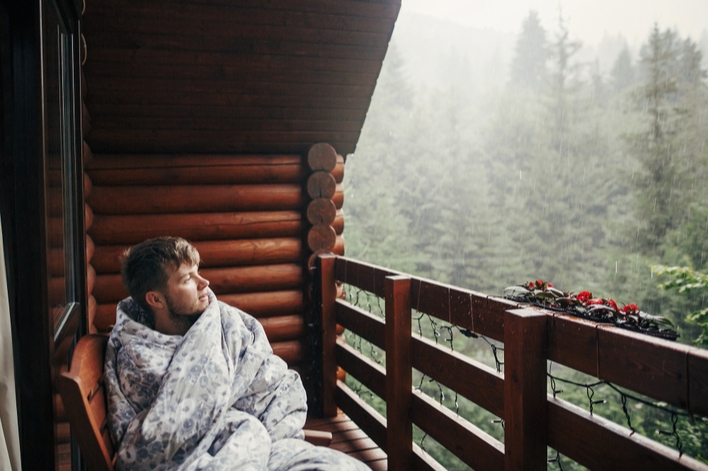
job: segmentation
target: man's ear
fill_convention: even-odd
[[[155,291],[150,291],[145,294],[145,298],[148,305],[154,308],[160,309],[164,308],[165,304],[163,296],[159,292]]]

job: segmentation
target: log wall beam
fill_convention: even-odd
[[[305,199],[300,184],[263,184],[261,185],[224,185],[134,186],[124,186],[110,187],[94,186],[88,201],[95,213],[103,215],[175,213],[255,211],[270,211],[297,210],[305,206]]]
[[[286,263],[296,263],[302,261],[305,255],[301,238],[274,238],[210,241],[196,241],[192,243],[200,254],[200,268],[247,266]],[[129,245],[124,244],[120,245],[105,245],[95,248],[92,264],[99,274],[116,274],[120,272],[122,255]]]

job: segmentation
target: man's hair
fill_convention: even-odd
[[[123,255],[121,275],[123,283],[128,292],[135,301],[151,315],[153,313],[144,296],[150,291],[158,290],[162,291],[166,290],[170,272],[176,270],[184,263],[192,265],[200,264],[200,257],[198,251],[185,239],[178,237],[160,237],[147,240],[125,251]]]

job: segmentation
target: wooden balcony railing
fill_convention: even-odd
[[[412,442],[413,423],[474,469],[547,469],[547,446],[591,469],[707,469],[706,464],[547,393],[547,361],[553,361],[693,414],[708,416],[708,351],[639,334],[563,314],[522,307],[513,302],[403,274],[342,257],[320,256],[318,260],[318,288],[321,292],[323,389],[322,406],[325,415],[334,415],[339,407],[387,453],[390,470],[437,469],[441,466]],[[504,374],[411,331],[412,309],[504,343]],[[412,386],[412,369],[418,370],[504,420],[504,444]],[[385,298],[385,321],[337,297],[336,280]],[[386,352],[385,368],[336,338],[337,323]],[[386,401],[386,419],[336,377],[338,366]]]

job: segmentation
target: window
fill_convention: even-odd
[[[69,32],[59,12],[52,1],[43,4],[43,27],[44,69],[45,194],[47,209],[47,231],[48,297],[51,323],[53,323],[55,343],[60,342],[63,333],[72,325],[79,306],[77,282],[80,278],[77,273],[79,267],[76,263],[76,242],[79,236],[76,231],[77,209],[76,168],[78,160],[77,154],[76,123],[75,71],[76,55],[74,35]]]

